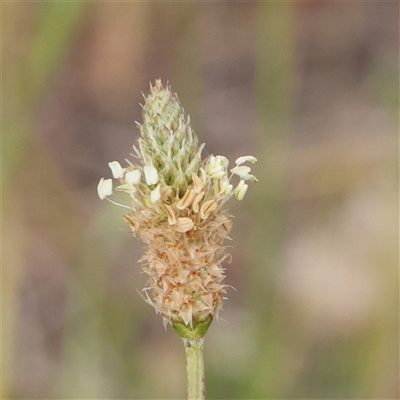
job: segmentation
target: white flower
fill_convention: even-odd
[[[122,168],[118,161],[112,161],[114,162],[109,162],[108,164],[112,172],[113,177],[116,179],[123,178],[125,173],[125,168]]]
[[[148,165],[144,166],[144,172],[147,185],[149,185],[156,184],[158,181],[158,173],[155,167],[150,165],[151,166]]]
[[[113,188],[112,179],[107,179],[101,178],[99,183],[97,187],[98,194],[101,200],[105,199],[106,197],[111,195],[113,192]]]
[[[136,184],[140,183],[141,175],[140,171],[136,169],[134,170],[128,171],[125,175],[125,179],[126,183],[132,185],[132,184],[136,185]]]

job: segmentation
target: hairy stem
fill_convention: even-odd
[[[183,338],[185,348],[186,358],[187,382],[188,396],[188,400],[205,400],[205,385],[204,368],[203,349],[204,339],[202,336],[201,338],[191,339],[187,339]]]

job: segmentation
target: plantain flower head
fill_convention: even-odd
[[[129,213],[124,216],[134,235],[145,243],[145,253],[141,259],[143,271],[148,275],[148,281],[143,293],[144,300],[163,316],[165,322],[171,323],[183,337],[177,326],[190,331],[198,327],[207,327],[217,315],[229,286],[224,283],[225,271],[221,264],[230,258],[224,245],[232,226],[231,217],[224,208],[225,201],[234,196],[241,201],[248,188],[247,181],[258,181],[251,173],[251,168],[241,164],[258,161],[252,156],[244,156],[237,159],[234,167],[229,170],[229,160],[223,156],[210,156],[202,160],[201,154],[204,144],[200,144],[176,95],[171,92],[168,86],[164,88],[160,80],[156,80],[154,86],[150,85],[150,93],[145,99],[142,124],[138,124],[141,134],[138,144],[134,149],[136,158],[135,163],[127,160],[127,165],[123,167],[116,160],[109,163],[113,178],[119,180],[114,190],[126,193],[129,199]],[[98,186],[99,197],[108,199],[113,193],[112,179],[102,179]]]

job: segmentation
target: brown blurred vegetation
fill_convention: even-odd
[[[137,264],[142,246],[131,237],[121,217],[123,211],[97,198],[96,186],[100,177],[110,175],[107,162],[127,158],[139,134],[134,122],[140,119],[141,92],[147,92],[149,82],[161,77],[177,92],[201,141],[206,143],[206,154],[223,154],[233,160],[239,155],[252,154],[259,158],[254,170],[261,183],[252,186],[243,203],[231,202],[230,208],[235,217],[232,254],[233,262],[227,266],[227,282],[237,289],[230,292],[219,322],[214,322],[206,338],[206,382],[208,399],[399,399],[398,144],[399,122],[399,4],[395,2],[297,2],[289,3],[181,2],[3,2],[2,249],[2,399],[176,399],[185,397],[184,351],[179,339],[170,327],[165,332],[161,319],[136,293],[145,285]]]

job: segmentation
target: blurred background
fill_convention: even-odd
[[[244,201],[227,203],[234,216],[232,263],[227,266],[227,283],[233,286],[217,322],[213,323],[206,338],[205,354],[207,399],[399,399],[399,233],[398,220],[399,46],[399,4],[395,2],[57,2],[2,2],[3,63],[2,298],[3,399],[183,399],[187,395],[183,343],[169,326],[165,332],[161,318],[137,295],[146,282],[138,263],[143,246],[129,234],[121,209],[98,199],[96,187],[100,177],[111,177],[107,162],[128,158],[139,134],[134,121],[140,121],[142,96],[157,77],[170,84],[190,116],[199,140],[206,143],[204,155],[221,153],[233,161],[240,155],[253,154],[259,160],[252,170],[261,182],[252,185]]]

